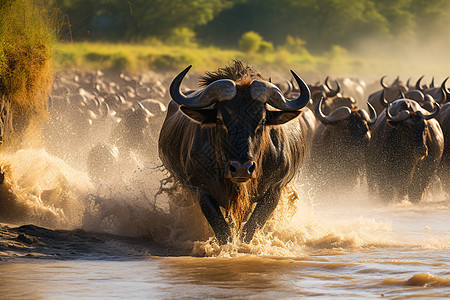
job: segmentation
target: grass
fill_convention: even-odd
[[[161,44],[153,45],[97,43],[59,43],[56,48],[56,60],[59,69],[74,68],[87,70],[101,68],[132,71],[137,72],[149,70],[164,71],[174,71],[179,70],[191,64],[197,69],[204,70],[211,70],[227,63],[236,58],[257,65],[263,69],[285,70],[293,65],[301,67],[304,71],[314,71],[321,62],[319,57],[295,55],[283,50],[267,54],[247,54],[237,50],[225,50],[212,47],[190,47],[172,46]]]
[[[2,138],[12,144],[20,140],[30,126],[46,116],[48,95],[50,91],[53,78],[53,68],[52,64],[53,46],[56,40],[54,25],[45,9],[43,4],[38,1],[20,0],[0,0],[0,98],[7,99],[11,104],[10,117],[12,121],[12,128],[7,128],[8,134]]]
[[[254,65],[266,75],[279,74],[289,76],[289,70],[293,69],[309,80],[321,78],[325,75],[337,76],[357,76],[374,81],[387,74],[393,77],[399,75],[406,80],[408,77],[417,78],[424,74],[431,76],[443,77],[448,76],[447,71],[450,67],[450,62],[446,60],[433,60],[433,56],[429,54],[429,60],[420,60],[416,58],[409,60],[399,55],[391,57],[389,49],[387,56],[364,55],[364,56],[352,54],[337,46],[319,55],[314,55],[304,51],[300,54],[293,53],[282,48],[270,53],[256,53],[250,54],[235,50],[227,50],[211,47],[186,47],[165,45],[157,41],[152,44],[145,45],[141,44],[83,43],[58,43],[55,50],[57,69],[76,68],[83,70],[103,69],[124,70],[136,73],[149,70],[160,71],[179,71],[191,63],[196,71],[213,70],[237,58]]]

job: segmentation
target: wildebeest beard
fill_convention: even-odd
[[[236,230],[239,230],[245,217],[249,212],[251,204],[251,199],[255,199],[258,193],[258,183],[261,179],[262,173],[261,169],[263,157],[268,145],[268,138],[270,129],[266,128],[262,128],[256,132],[254,137],[250,137],[246,138],[245,132],[237,132],[233,135],[223,127],[217,126],[214,140],[211,146],[214,150],[214,156],[215,162],[218,166],[218,173],[215,177],[220,185],[224,186],[224,191],[227,196],[226,203],[224,203],[225,211],[229,212],[228,218],[232,217],[232,221],[236,226]],[[249,147],[249,152],[256,163],[256,178],[242,183],[236,183],[225,177],[225,166],[230,157],[233,157],[243,149]]]

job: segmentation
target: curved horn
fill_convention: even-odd
[[[367,103],[369,109],[370,115],[370,119],[368,123],[370,124],[370,125],[375,123],[377,119],[377,114],[373,106],[368,102]]]
[[[402,121],[408,118],[411,114],[412,113],[408,110],[403,110],[399,112],[396,116],[392,116],[390,112],[390,109],[392,105],[392,103],[389,103],[387,108],[386,109],[386,113],[387,119],[395,122]]]
[[[433,101],[432,103],[436,106],[435,111],[431,113],[426,110],[422,108],[416,112],[418,116],[419,116],[424,119],[427,120],[434,118],[439,114],[440,110],[440,106],[437,102]]]
[[[362,108],[358,110],[358,112],[363,119],[370,125],[374,124],[375,123],[377,119],[377,115],[375,110],[371,104],[369,103],[367,103],[369,108],[370,116],[369,115],[366,110],[362,109]]]
[[[311,95],[308,87],[305,83],[295,72],[291,70],[291,72],[298,84],[300,89],[300,95],[295,99],[289,100],[285,98],[279,88],[272,84],[266,81],[256,80],[253,81],[250,87],[250,93],[252,98],[263,103],[267,103],[280,110],[285,111],[298,111],[309,103],[310,97]]]
[[[323,100],[323,96],[320,101],[318,103],[315,108],[315,114],[318,120],[322,122],[324,124],[333,124],[346,119],[351,115],[351,110],[347,107],[343,106],[338,108],[333,111],[331,115],[327,116],[323,114],[321,106],[322,106]]]
[[[184,70],[175,77],[170,86],[170,94],[173,100],[180,105],[184,105],[193,108],[202,108],[210,105],[217,101],[221,102],[222,101],[230,100],[234,98],[236,94],[236,87],[235,83],[231,80],[227,79],[223,79],[215,81],[210,84],[206,87],[202,89],[196,91],[192,93],[188,96],[184,95],[181,89],[181,82],[192,66],[191,64]]]
[[[379,100],[382,106],[386,108],[388,107],[389,103],[385,98],[384,96],[385,90],[386,89],[383,89],[380,95],[380,96]]]
[[[406,86],[409,90],[410,88],[410,82],[411,78],[408,78],[407,83],[406,81]]]
[[[450,99],[450,90],[446,88],[446,83],[449,78],[448,76],[442,83],[441,85],[441,89],[445,92],[446,96],[446,99]]]
[[[329,90],[330,91],[326,93],[326,96],[330,98],[333,97],[334,97],[341,91],[341,87],[338,81],[336,79],[335,81],[336,85],[336,89],[334,91],[328,84],[328,78],[327,76],[325,83],[325,84]]]
[[[420,83],[423,78],[425,75],[422,75],[417,81],[415,87],[417,90],[422,91],[422,89]]]
[[[400,97],[402,97],[398,99],[405,99],[406,97],[402,90],[401,89],[397,89],[399,90]]]
[[[384,79],[388,76],[387,75],[383,75],[385,76],[382,76],[380,80],[380,84],[383,88],[384,89],[388,88],[388,86],[384,83]]]
[[[428,94],[427,96],[430,96],[433,100],[434,101],[441,105],[445,103],[447,99],[447,95],[444,89],[442,87],[438,89],[441,91],[442,95],[442,97],[438,99],[434,99],[434,97],[432,97],[432,96]]]
[[[432,78],[431,84],[430,82],[429,88],[434,88],[435,87],[434,84],[435,84],[434,81],[434,75]]]
[[[332,90],[332,89],[329,85],[329,77],[328,75],[325,79],[324,84],[328,89],[328,90]]]
[[[413,100],[417,102],[423,102],[425,97],[423,93],[421,91],[417,90],[410,90],[412,91],[408,91],[405,96],[407,100],[408,99]]]

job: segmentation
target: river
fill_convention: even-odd
[[[166,174],[154,165],[137,164],[129,173],[123,187],[96,185],[90,182],[87,175],[41,149],[23,149],[11,154],[2,154],[1,163],[6,175],[2,188],[8,188],[9,194],[3,190],[2,223],[0,229],[0,282],[3,299],[190,299],[205,298],[254,299],[331,298],[350,299],[385,298],[389,299],[436,298],[447,299],[450,295],[450,200],[435,186],[431,188],[424,202],[414,205],[406,201],[384,205],[376,203],[362,187],[346,193],[337,193],[329,199],[311,197],[299,178],[293,187],[300,195],[294,206],[285,198],[264,230],[258,232],[250,245],[234,243],[218,247],[196,203],[176,193],[169,197],[166,193],[156,196],[161,180]]]

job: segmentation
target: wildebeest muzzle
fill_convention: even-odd
[[[254,161],[250,161],[243,163],[241,163],[237,161],[229,161],[226,166],[225,175],[225,177],[236,183],[242,183],[246,182],[250,179],[252,178],[256,178],[256,164]]]

